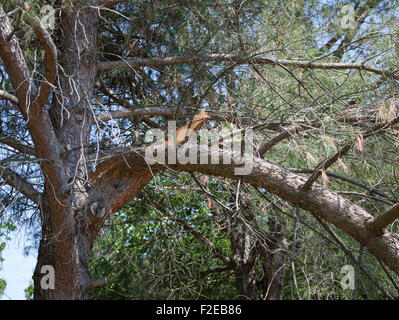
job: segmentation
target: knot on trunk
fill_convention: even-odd
[[[100,205],[99,202],[95,202],[90,205],[90,213],[95,216],[101,219],[102,218],[105,216],[107,211],[105,207]]]

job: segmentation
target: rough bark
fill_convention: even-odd
[[[90,235],[92,234],[88,229],[87,221],[82,218],[75,219],[73,223],[74,228],[68,235],[64,231],[54,230],[55,226],[52,218],[55,214],[45,202],[41,209],[42,231],[38,254],[38,259],[33,277],[34,283],[34,300],[57,300],[88,299],[88,290],[87,285],[90,281],[88,269],[89,255],[93,239]],[[54,271],[54,289],[46,287],[43,288],[42,282],[46,274],[42,268],[48,266],[52,267]]]
[[[310,190],[303,191],[299,188],[308,180],[304,177],[293,173],[277,165],[265,160],[251,156],[245,156],[245,163],[253,162],[253,169],[250,174],[242,176],[235,175],[234,169],[237,165],[223,165],[223,155],[227,152],[219,149],[208,149],[208,154],[216,153],[219,160],[218,164],[184,164],[178,163],[166,167],[180,171],[199,172],[206,174],[230,178],[235,180],[239,179],[251,185],[264,188],[293,204],[297,204],[303,209],[324,220],[329,222],[350,235],[366,247],[378,258],[386,263],[399,276],[399,237],[385,229],[377,235],[369,231],[368,227],[375,218],[363,208],[323,186],[315,183]],[[93,188],[90,193],[93,201],[97,199],[111,199],[110,204],[120,203],[119,198],[114,196],[116,192],[109,193],[109,189],[103,187],[107,182],[122,176],[125,182],[117,187],[121,193],[126,187],[139,191],[143,183],[142,179],[136,185],[137,173],[147,172],[147,177],[151,176],[151,169],[154,174],[166,168],[163,164],[149,166],[145,159],[145,150],[141,148],[133,148],[129,151],[125,150],[122,154],[118,154],[102,162],[97,168],[94,176],[97,185],[103,186],[99,189]],[[133,193],[121,195],[124,199],[123,201],[127,201],[137,195],[134,191]]]
[[[260,298],[256,281],[256,261],[258,253],[256,249],[257,240],[254,235],[249,226],[250,225],[255,229],[256,222],[253,215],[253,209],[248,199],[241,195],[238,201],[239,205],[232,217],[225,219],[225,225],[227,225],[227,233],[230,240],[233,255],[232,258],[236,267],[235,270],[235,277],[237,290],[239,295],[238,298],[245,299],[256,300]],[[246,192],[243,187],[239,188],[236,182],[231,189],[233,189],[237,192],[244,193]],[[231,198],[232,205],[237,199]],[[233,190],[229,191],[234,195]],[[230,213],[225,212],[225,215]]]
[[[50,216],[50,234],[43,234],[48,239],[39,252],[39,262],[41,259],[40,255],[48,256],[52,251],[55,273],[55,287],[53,298],[58,299],[88,299],[87,285],[90,280],[88,271],[90,250],[96,233],[89,223],[87,204],[88,195],[86,191],[88,149],[80,146],[89,144],[92,119],[91,103],[96,73],[95,60],[91,53],[96,46],[98,13],[95,9],[84,7],[73,7],[68,10],[63,11],[60,21],[62,32],[62,48],[63,54],[61,58],[57,84],[62,95],[52,106],[52,112],[57,113],[60,117],[52,117],[52,124],[55,129],[56,138],[63,151],[60,158],[63,172],[63,184],[61,190],[54,189],[50,184],[46,184],[45,193],[49,201],[49,211],[43,212],[43,216]],[[58,200],[50,196],[56,192]],[[42,227],[47,227],[45,222]]]
[[[268,280],[267,284],[266,299],[271,300],[281,300],[283,296],[284,286],[284,280],[286,268],[286,263],[289,256],[288,249],[289,245],[288,242],[281,231],[281,225],[274,221],[270,221],[270,227],[271,231],[268,240],[268,244],[269,252],[271,252],[270,258],[271,262],[272,272],[271,276]]]

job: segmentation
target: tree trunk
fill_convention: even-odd
[[[271,277],[268,281],[267,295],[265,299],[272,300],[281,300],[283,296],[283,290],[287,259],[289,255],[288,248],[289,250],[289,245],[284,235],[281,231],[281,225],[273,220],[269,223],[271,231],[267,240],[269,249],[271,253],[270,257],[272,269]]]
[[[250,231],[243,221],[234,221],[232,225],[234,230],[229,231],[229,235],[232,247],[233,255],[233,259],[236,265],[235,275],[237,291],[240,299],[244,299],[255,300],[259,299],[258,291],[257,290],[255,276],[256,276],[255,269],[256,251],[255,251]]]
[[[258,300],[259,298],[255,280],[255,268],[251,265],[246,264],[239,267],[239,269],[235,271],[235,275],[236,287],[238,291],[238,299],[251,300]]]
[[[42,271],[45,272],[45,266],[55,266],[54,255],[53,247],[49,239],[52,233],[51,231],[51,227],[49,209],[46,199],[44,199],[42,205],[41,212],[40,210],[41,216],[42,227],[41,234],[41,238],[39,246],[37,263],[34,272],[33,276],[34,284],[34,300],[51,300],[55,299],[55,294],[54,290],[50,289],[45,289],[51,284],[43,279],[44,285],[44,289],[42,284],[41,284],[43,276]]]
[[[37,264],[34,273],[34,300],[53,300],[88,299],[87,285],[89,281],[89,256],[93,238],[90,238],[90,230],[88,230],[88,224],[82,219],[82,215],[75,215],[72,222],[65,224],[73,227],[62,229],[57,232],[52,232],[54,223],[51,218],[55,214],[50,209],[48,205],[44,205],[41,212],[42,222],[42,236],[39,248]]]
[[[62,186],[61,190],[55,189],[52,185],[50,180],[45,183],[45,195],[46,205],[42,207],[41,213],[42,219],[42,238],[40,245],[37,264],[34,275],[34,299],[88,299],[87,285],[90,279],[88,270],[90,250],[97,232],[90,224],[89,218],[87,184],[88,177],[87,173],[88,145],[90,141],[90,134],[93,117],[91,108],[96,72],[96,59],[93,55],[96,46],[98,11],[87,6],[86,2],[62,11],[59,23],[61,27],[58,47],[62,53],[59,63],[56,95],[53,98],[50,114],[51,121],[62,152],[61,156]],[[54,289],[45,284],[43,289],[43,279],[47,280],[51,273],[43,274],[43,268],[54,268]]]

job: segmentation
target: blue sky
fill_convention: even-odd
[[[4,259],[3,263],[1,263],[0,278],[1,278],[7,281],[7,286],[4,295],[0,297],[0,300],[25,300],[25,296],[24,289],[28,287],[32,277],[36,262],[36,252],[31,252],[29,256],[25,256],[23,253],[25,237],[14,232],[11,236],[12,240],[8,241],[5,250],[0,253]]]

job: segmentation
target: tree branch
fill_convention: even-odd
[[[347,154],[347,153],[354,144],[356,142],[351,142],[346,144],[339,150],[336,153],[320,163],[315,169],[313,173],[306,182],[301,188],[302,192],[303,191],[309,190],[312,185],[318,178],[322,173],[324,171],[337,161],[338,159]],[[371,129],[357,136],[357,138],[361,137],[366,138],[382,130],[390,127],[394,125],[399,122],[399,117],[396,117],[387,123],[381,123],[376,125]]]
[[[101,82],[97,81],[96,80],[95,86],[100,89],[99,90],[105,94],[114,101],[118,103],[122,106],[129,109],[134,109],[134,106],[132,105],[126,100],[122,98],[110,89],[104,86]],[[158,125],[151,120],[146,117],[143,117],[143,121],[147,123],[149,126],[154,127],[159,127]],[[119,118],[126,118],[130,116],[119,116],[122,114],[118,113],[120,114],[113,114]],[[103,121],[103,122],[114,119],[112,114],[108,114],[112,117],[110,119],[104,120],[98,119],[99,121]],[[121,111],[124,112],[125,110]]]
[[[392,202],[395,202],[395,200],[384,193],[374,189],[374,188],[361,182],[345,176],[340,174],[335,173],[330,171],[326,171],[327,176],[335,178],[352,184],[360,187],[367,190],[370,194],[375,194],[380,196]],[[288,169],[295,173],[313,173],[314,171],[313,169],[299,168]]]
[[[384,212],[375,217],[374,219],[369,226],[369,228],[373,233],[377,234],[381,232],[385,227],[392,223],[397,219],[399,218],[399,203],[398,203],[393,206]]]
[[[96,81],[95,83],[95,87],[97,88],[103,93],[109,97],[114,101],[118,103],[122,106],[129,109],[133,109],[134,107],[126,100],[122,98],[118,95],[112,90],[108,88],[102,83],[100,81]]]
[[[350,149],[352,145],[352,143],[348,143],[333,155],[328,158],[320,163],[314,170],[313,173],[303,185],[302,185],[301,189],[302,191],[306,191],[310,189],[312,185],[318,178],[322,173],[324,171],[337,161],[340,158],[346,154]]]
[[[45,66],[46,70],[45,79],[42,83],[37,98],[37,102],[40,108],[44,106],[47,101],[51,88],[52,84],[55,80],[57,72],[56,62],[57,60],[57,49],[50,35],[39,19],[34,15],[32,11],[28,11],[24,16],[27,23],[33,30],[44,50],[45,56]]]
[[[12,10],[7,13],[5,13],[1,15],[0,14],[0,19],[6,17],[7,17],[15,13],[20,9],[18,8],[16,8]]]
[[[274,136],[270,139],[266,141],[262,142],[258,150],[257,151],[257,155],[261,158],[263,158],[265,153],[266,153],[277,144],[283,140],[288,138],[294,134],[296,134],[300,129],[296,126],[294,126]]]
[[[101,8],[101,7],[106,8],[110,8],[126,0],[99,0],[93,4],[95,5],[93,6],[97,6]]]
[[[36,156],[36,150],[33,148],[29,146],[23,144],[19,141],[5,135],[0,135],[0,143],[3,143],[19,151],[24,154],[28,154],[34,156]]]
[[[324,52],[328,50],[345,34],[344,38],[337,49],[334,51],[334,55],[340,59],[342,58],[344,52],[343,49],[349,45],[350,45],[353,39],[361,27],[368,15],[368,10],[373,8],[379,4],[382,0],[369,0],[362,6],[357,7],[360,1],[356,5],[357,8],[355,14],[354,21],[358,24],[356,32],[353,32],[350,34],[344,32],[345,30],[338,32],[322,47],[320,49],[321,52]]]
[[[7,17],[5,17],[0,19],[0,54],[4,67],[8,74],[16,93],[17,99],[22,112],[25,114],[27,113],[27,108],[30,103],[30,95],[36,93],[36,89],[30,81],[30,76],[23,53],[15,36],[8,39],[13,33],[13,29]],[[0,16],[5,13],[0,5]]]
[[[321,126],[324,123],[321,121],[314,121],[310,123],[296,123],[292,125],[286,129],[282,128],[283,131],[277,134],[268,140],[262,142],[256,153],[259,157],[263,158],[265,153],[266,153],[276,145],[282,141],[298,133],[307,129],[315,129]],[[367,116],[365,117],[348,116],[344,116],[337,119],[335,121],[346,124],[356,124],[366,122],[375,122],[375,118]]]
[[[0,57],[14,89],[19,103],[19,107],[24,117],[36,149],[38,157],[51,160],[41,163],[45,179],[49,179],[56,190],[62,190],[63,181],[62,172],[62,166],[60,163],[60,148],[47,110],[43,108],[44,100],[47,96],[51,86],[47,83],[43,84],[39,94],[31,78],[22,50],[16,37],[12,37],[8,39],[10,34],[14,33],[8,17],[0,19]],[[51,48],[50,39],[46,38],[45,34],[38,35],[40,40],[45,42],[43,45],[45,49],[46,55],[50,55]],[[51,66],[55,62],[50,60],[46,62],[46,68],[49,68],[46,77],[47,80],[51,80],[54,71]],[[4,12],[2,6],[0,6],[0,17]],[[45,32],[42,30],[36,30],[36,32]]]
[[[104,122],[112,120],[141,116],[165,116],[170,117],[178,115],[179,116],[189,116],[189,113],[181,113],[178,108],[168,108],[156,107],[152,108],[151,107],[147,108],[140,108],[128,110],[122,110],[114,111],[98,115],[97,117],[97,121]]]
[[[168,164],[167,168],[189,172],[200,172],[204,174],[226,177],[235,180],[239,179],[248,184],[266,189],[294,205],[298,204],[301,208],[310,212],[316,216],[331,223],[351,236],[365,246],[377,257],[386,263],[399,276],[399,238],[385,229],[382,234],[376,235],[370,232],[368,226],[374,218],[364,209],[347,199],[319,184],[315,184],[312,189],[305,192],[299,189],[307,179],[270,162],[248,155],[244,156],[244,163],[252,163],[253,169],[248,175],[236,176],[234,169],[240,166],[234,162],[235,153],[215,148],[207,148],[203,146],[195,146],[195,151],[198,156],[196,164],[183,164],[179,162],[175,164]],[[150,166],[145,159],[145,148],[131,148],[130,150],[120,154],[116,154],[100,163],[91,175],[94,186],[90,192],[92,197],[98,201],[108,201],[112,211],[116,210],[132,199],[155,175],[166,168],[163,163]],[[213,156],[213,164],[200,164],[199,154],[207,152]],[[231,157],[233,164],[223,165],[223,157]],[[186,149],[190,152],[190,146],[185,145]]]
[[[18,191],[37,204],[40,204],[41,198],[41,193],[35,189],[32,185],[11,169],[5,167],[1,167],[0,170],[0,177],[2,177],[7,184],[14,188]]]
[[[3,90],[0,90],[0,98],[7,100],[10,102],[15,105],[18,105],[18,101],[17,97]]]
[[[104,277],[102,278],[90,280],[87,284],[87,290],[89,290],[95,288],[106,286],[108,283],[108,278],[106,277]]]
[[[194,64],[212,62],[233,62],[238,64],[261,65],[277,65],[288,66],[306,69],[340,70],[361,70],[384,76],[391,79],[399,80],[399,74],[368,66],[361,62],[359,63],[338,63],[318,62],[297,60],[281,59],[277,59],[270,57],[263,58],[251,57],[247,57],[229,54],[209,54],[211,55],[195,56],[173,56],[162,58],[131,58],[123,60],[114,61],[100,62],[97,67],[98,71],[109,71],[118,68],[131,68],[163,66],[186,64]]]

